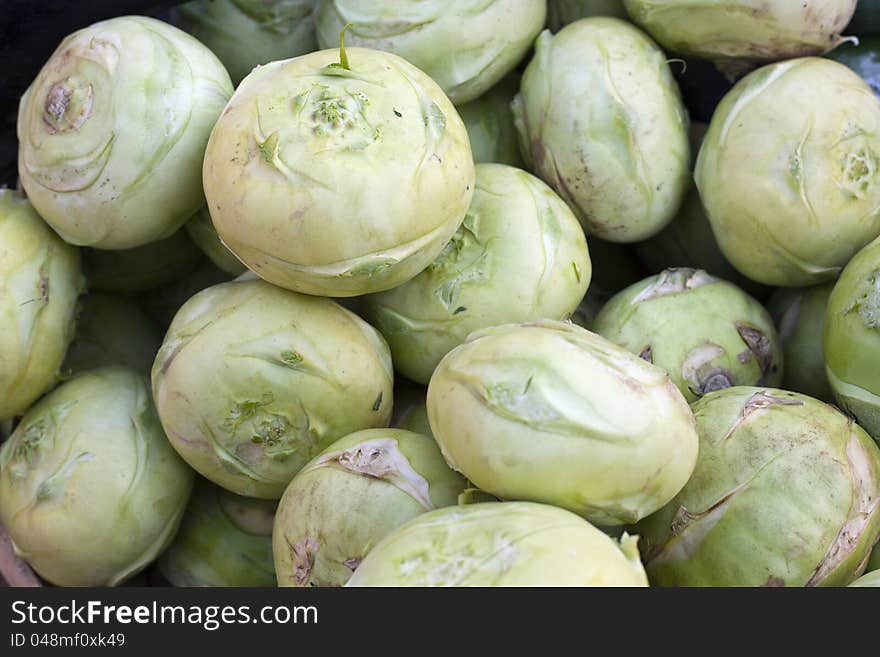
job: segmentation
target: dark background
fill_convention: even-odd
[[[19,98],[63,38],[74,31],[100,20],[128,14],[140,14],[163,18],[168,9],[183,1],[129,0],[0,0],[0,114],[0,185],[15,186],[17,149],[15,122]],[[730,85],[711,63],[700,61],[688,61],[685,67],[679,62],[672,62],[671,66],[680,86],[693,120],[708,122],[715,105]]]

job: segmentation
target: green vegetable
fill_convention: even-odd
[[[782,344],[785,365],[782,385],[784,389],[799,392],[815,398],[827,401],[832,399],[832,392],[826,375],[822,344],[823,323],[833,283],[805,288],[778,288],[768,302],[768,309],[776,324]]]
[[[523,74],[520,92],[511,104],[523,154],[531,170],[548,182],[575,211],[588,233],[613,242],[638,242],[654,235],[673,219],[682,201],[688,182],[691,155],[687,136],[688,118],[664,53],[640,30],[617,18],[588,18],[572,23],[554,35],[545,30],[537,40],[535,55]]]
[[[782,380],[783,364],[781,345],[770,316],[758,302],[734,285],[699,270],[687,268],[667,269],[629,287],[614,297],[605,305],[592,324],[592,330],[669,373],[671,379],[690,404],[709,391],[740,385],[779,385]]]
[[[301,467],[337,439],[359,429],[388,426],[392,404],[392,375],[389,349],[380,335],[361,319],[330,300],[287,291],[258,280],[243,280],[217,285],[200,292],[184,304],[176,314],[152,370],[153,391],[161,421],[174,448],[202,475],[236,494],[277,500]]]
[[[107,250],[83,249],[83,268],[87,278],[89,289],[109,292],[126,293],[140,292],[161,286],[180,279],[195,270],[203,258],[199,249],[188,236],[186,231],[182,229],[167,238],[127,250]]]
[[[492,162],[521,167],[522,163],[518,139],[510,104],[518,89],[518,80],[512,76],[507,76],[500,82],[475,100],[458,106],[457,110],[467,130],[472,151],[475,162]]]
[[[389,342],[396,370],[415,382],[426,384],[441,358],[476,330],[500,324],[543,319],[565,319],[576,309],[590,283],[591,263],[582,228],[568,206],[541,180],[523,171],[501,164],[478,164],[475,193],[465,221],[437,259],[415,278],[393,289],[365,298],[365,315]]]
[[[664,586],[838,586],[848,584],[862,569],[880,533],[880,450],[863,429],[835,408],[801,394],[766,388],[736,387],[709,393],[693,405],[700,439],[697,467],[684,489],[666,507],[637,525],[645,566],[652,584]]]
[[[427,399],[429,423],[448,463],[481,489],[502,498],[543,502],[569,509],[601,525],[616,525],[634,522],[666,504],[687,482],[697,457],[697,439],[692,412],[666,372],[597,335],[569,323],[544,321],[520,325],[507,325],[476,332],[443,359],[431,379]]]
[[[278,582],[282,586],[343,586],[376,543],[405,522],[427,511],[456,504],[458,495],[465,487],[465,481],[447,466],[435,442],[427,436],[399,429],[371,429],[353,433],[333,443],[299,472],[287,488],[281,500],[273,531],[273,545]]]
[[[220,269],[232,276],[237,276],[245,272],[246,268],[222,242],[214,227],[208,210],[205,206],[195,214],[186,225],[186,230],[192,240],[205,255]]]
[[[858,423],[880,442],[880,377],[875,356],[880,348],[880,283],[880,238],[860,251],[847,265],[833,288],[828,300],[824,323],[822,347],[825,359],[826,373],[837,404],[843,409],[856,417]]]
[[[126,366],[141,372],[149,372],[162,341],[162,336],[152,322],[136,304],[127,298],[97,292],[93,292],[82,297],[77,314],[77,325],[76,334],[67,351],[62,370],[76,373],[105,366],[116,365]]]
[[[127,368],[109,367],[84,373],[59,386],[30,409],[7,442],[0,449],[0,522],[11,535],[15,549],[44,579],[61,586],[115,586],[138,572],[155,559],[175,535],[193,485],[193,472],[179,459],[164,436],[154,408],[145,376]]]
[[[807,7],[802,0],[722,0],[688,0],[622,0],[631,19],[651,34],[664,49],[684,55],[711,60],[724,70],[736,73],[764,63],[808,55],[822,55],[842,42],[841,33],[849,22],[856,7],[856,0],[811,0]]]
[[[724,97],[714,114],[697,159],[694,177],[721,251],[741,273],[760,283],[791,287],[812,285],[834,279],[849,259],[880,232],[880,169],[877,158],[880,151],[880,102],[862,79],[845,66],[823,58],[800,58],[766,66],[746,76]]]
[[[76,301],[86,285],[80,269],[80,255],[77,249],[58,238],[41,219],[25,197],[11,190],[0,188],[0,324],[4,328],[0,332],[0,420],[9,419],[24,412],[35,400],[57,382],[65,352],[74,336]]]
[[[645,572],[639,560],[635,537],[625,536],[618,542],[570,512],[546,505],[523,502],[489,502],[444,508],[420,515],[387,536],[370,552],[349,581],[347,586],[648,586]]]
[[[179,6],[174,15],[174,22],[205,44],[220,58],[236,86],[256,66],[309,53],[318,48],[314,29],[313,0],[195,0]]]
[[[423,73],[396,55],[359,48],[348,49],[349,69],[341,64],[343,50],[326,50],[257,68],[242,82],[211,134],[204,162],[205,191],[213,223],[225,245],[249,268],[273,284],[309,294],[345,297],[391,288],[411,278],[433,261],[462,222],[473,192],[474,168],[465,127],[441,89]]]
[[[199,478],[174,541],[159,559],[159,570],[176,587],[208,587],[231,586],[276,587],[272,550],[272,530],[277,502],[237,496],[204,480]]]
[[[318,43],[323,49],[336,46],[339,33],[346,26],[350,26],[348,36],[352,45],[391,52],[402,57],[423,71],[436,82],[456,105],[472,101],[483,94],[514,68],[526,54],[545,23],[547,3],[543,0],[427,0],[405,3],[383,0],[317,0],[315,14]]]
[[[208,135],[233,91],[229,77],[219,60],[200,42],[169,24],[151,18],[126,16],[93,24],[66,37],[41,70],[21,100],[18,117],[19,171],[21,182],[36,210],[69,243],[105,249],[129,249],[170,236],[203,204],[200,168]]]

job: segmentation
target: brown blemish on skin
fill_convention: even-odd
[[[289,576],[296,586],[301,587],[308,585],[311,572],[319,545],[316,539],[310,537],[306,537],[292,545],[288,538],[287,541],[292,561],[293,571]]]

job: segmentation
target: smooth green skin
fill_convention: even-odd
[[[714,277],[701,270],[680,268],[665,270],[623,290],[605,305],[593,322],[591,330],[664,369],[690,404],[706,393],[720,388],[740,385],[780,385],[783,374],[783,355],[780,340],[771,318],[761,304],[733,284]]]
[[[777,327],[782,345],[785,366],[781,387],[787,390],[796,391],[827,402],[832,399],[832,391],[826,375],[822,344],[824,319],[833,282],[808,288],[778,288],[768,302],[767,307]]]
[[[400,57],[375,50],[347,48],[350,70],[340,66],[340,50],[326,50],[260,67],[244,79],[212,132],[203,166],[204,189],[213,222],[223,242],[247,267],[272,284],[313,295],[347,297],[388,289],[409,280],[434,260],[461,223],[473,195],[474,167],[466,130],[451,103],[434,81]]]
[[[630,18],[648,32],[664,49],[680,54],[710,60],[725,66],[746,66],[809,55],[821,55],[841,43],[841,33],[849,22],[856,7],[856,0],[811,0],[808,8],[803,7],[803,0],[688,0],[622,0]]]
[[[122,365],[144,373],[149,373],[162,341],[162,335],[154,324],[136,304],[128,298],[97,292],[92,292],[81,298],[77,313],[76,334],[67,351],[62,367],[62,371],[75,373],[112,365]]]
[[[880,587],[880,570],[876,570],[863,575],[848,585],[854,587]]]
[[[530,169],[550,184],[578,215],[587,233],[614,242],[636,242],[653,236],[673,219],[687,189],[691,156],[687,133],[688,117],[664,53],[641,30],[618,18],[597,17],[578,20],[553,35],[546,29],[535,43],[535,55],[523,74],[520,92],[511,104],[523,155]]]
[[[18,113],[19,173],[22,185],[39,213],[69,243],[106,249],[127,249],[169,237],[203,204],[200,169],[209,133],[234,90],[228,75],[216,56],[194,38],[167,23],[147,17],[127,16],[96,23],[66,37],[49,59],[22,98]]]
[[[343,586],[376,543],[412,518],[438,508],[455,505],[466,484],[465,480],[449,468],[433,439],[428,436],[399,429],[372,429],[356,432],[337,441],[314,459],[293,479],[281,499],[273,531],[273,549],[279,586]]]
[[[494,162],[519,167],[524,167],[520,152],[517,132],[514,123],[510,104],[519,87],[518,78],[509,75],[477,99],[456,107],[467,131],[475,163]]]
[[[845,65],[849,67],[867,82],[876,95],[880,95],[880,36],[859,37],[859,44],[849,42],[843,43],[825,56]]]
[[[572,511],[600,525],[618,525],[634,522],[666,504],[686,483],[696,461],[697,439],[692,412],[666,372],[595,334],[570,323],[543,321],[530,324],[501,326],[473,333],[466,342],[444,357],[430,381],[427,398],[428,416],[433,433],[449,465],[466,476],[477,487],[500,498],[546,502]]]
[[[161,421],[173,446],[196,471],[215,483],[239,495],[278,500],[294,475],[312,458],[337,439],[359,429],[387,426],[391,417],[393,377],[389,350],[379,333],[361,319],[330,300],[286,291],[259,280],[241,280],[209,287],[186,302],[175,315],[152,369],[153,392]]]
[[[880,441],[880,381],[875,354],[880,353],[880,262],[880,239],[877,239],[860,251],[847,265],[834,286],[828,301],[824,322],[822,347],[825,358],[826,373],[836,401],[841,408],[854,415],[862,427]]]
[[[65,352],[74,336],[76,301],[86,285],[80,269],[80,255],[78,249],[65,243],[50,230],[24,196],[9,189],[0,189],[0,326],[4,327],[0,333],[0,421],[21,414],[41,395],[58,381]]]
[[[763,67],[741,79],[723,99],[714,114],[697,159],[694,178],[720,248],[731,264],[747,277],[764,284],[790,287],[807,286],[833,280],[851,257],[880,232],[880,102],[865,82],[847,67],[827,59],[811,57],[785,61]]]
[[[622,0],[549,0],[547,4],[547,26],[553,33],[557,32],[564,26],[583,18],[598,16],[605,16],[629,19]]]
[[[691,267],[704,270],[718,277],[731,282],[757,298],[765,298],[770,290],[739,273],[725,258],[716,240],[696,187],[692,186],[689,190],[681,207],[674,220],[658,234],[646,241],[636,245],[636,254],[649,271],[658,273],[665,269],[676,267]]]
[[[349,581],[347,586],[369,587],[386,586],[528,586],[647,587],[647,578],[639,560],[635,537],[625,537],[618,542],[570,512],[547,505],[524,502],[487,502],[446,508],[420,515],[384,538],[369,554]]]
[[[547,2],[543,0],[425,0],[402,7],[400,2],[385,0],[317,0],[315,7],[315,20],[318,42],[323,49],[338,46],[340,30],[350,24],[345,37],[351,45],[391,52],[404,58],[436,81],[454,104],[458,105],[469,102],[481,96],[513,69],[527,53],[546,22]]]
[[[272,530],[277,502],[237,496],[202,479],[198,479],[175,539],[157,562],[162,575],[176,587],[276,587],[276,581],[272,553]]]
[[[162,286],[147,291],[137,296],[137,302],[154,323],[164,332],[171,323],[176,313],[183,304],[196,294],[209,286],[231,281],[230,275],[215,266],[212,262],[205,260],[195,271],[183,278]]]
[[[365,317],[383,334],[391,349],[395,369],[417,383],[427,384],[440,359],[465,340],[471,332],[495,325],[544,319],[567,319],[577,307],[589,286],[592,268],[583,229],[570,209],[544,182],[524,171],[503,164],[477,164],[476,187],[472,203],[461,227],[436,260],[417,276],[399,287],[365,298]]]
[[[207,207],[203,207],[186,223],[186,230],[190,238],[205,255],[219,268],[231,276],[237,276],[248,270],[223,243],[214,227]]]
[[[163,434],[144,375],[128,368],[110,367],[84,373],[59,386],[31,408],[0,451],[0,522],[12,537],[16,551],[45,579],[59,586],[115,586],[143,569],[170,543],[178,527],[193,485],[193,472],[176,454]]]
[[[836,408],[801,394],[768,388],[736,387],[709,393],[693,405],[700,439],[698,463],[691,478],[678,496],[658,512],[637,525],[645,566],[652,584],[663,586],[843,586],[859,575],[880,532],[880,450],[864,430]]]
[[[217,55],[228,71],[235,86],[256,66],[309,53],[317,49],[313,12],[313,0],[195,0],[177,7],[172,15],[175,23],[195,37]]]
[[[83,249],[83,268],[90,290],[121,293],[137,293],[164,285],[180,279],[193,272],[202,260],[202,252],[188,236],[187,231],[180,229],[167,238],[127,250],[109,250]]]

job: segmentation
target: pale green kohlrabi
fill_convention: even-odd
[[[203,204],[200,169],[209,133],[233,91],[229,76],[214,54],[190,35],[164,22],[147,17],[127,16],[96,23],[67,36],[48,60],[21,100],[17,125],[20,181],[38,212],[69,243],[108,249],[127,249],[170,236]]]
[[[85,286],[78,249],[64,242],[45,224],[25,197],[11,190],[0,188],[0,327],[0,420],[9,419],[24,412],[36,399],[57,382],[66,350],[74,336],[76,303]]]
[[[175,9],[172,16],[175,23],[201,41],[219,57],[236,85],[256,66],[309,53],[317,49],[313,13],[314,0],[195,0],[181,5]]]
[[[76,334],[67,351],[62,369],[66,373],[78,373],[86,370],[112,365],[120,365],[148,373],[162,342],[162,334],[136,303],[126,297],[91,291],[81,299],[77,313]]]
[[[292,478],[306,463],[334,441],[359,429],[388,426],[392,405],[392,373],[389,349],[378,332],[357,316],[328,299],[299,294],[256,280],[240,280],[213,286],[195,295],[181,307],[169,328],[152,370],[153,393],[161,420],[170,441],[185,460],[206,478],[242,496],[279,499]]]
[[[437,259],[413,279],[393,289],[365,298],[365,316],[388,340],[396,370],[416,382],[426,384],[440,359],[473,331],[501,324],[544,319],[566,320],[580,303],[590,282],[591,264],[582,228],[568,206],[542,180],[511,166],[485,163],[477,165],[476,188],[470,208],[461,227]]]
[[[604,306],[592,324],[592,330],[649,362],[664,368],[690,404],[709,391],[740,385],[779,385],[783,375],[783,354],[778,334],[770,316],[761,304],[733,284],[714,277],[701,270],[686,268],[673,268],[644,279],[619,293]]]
[[[214,587],[227,586],[276,587],[272,550],[272,530],[277,502],[238,496],[199,477],[175,539],[159,559],[159,569],[168,581],[179,587]]]
[[[194,271],[203,259],[201,251],[188,236],[186,230],[180,229],[169,237],[137,247],[123,250],[83,249],[83,270],[86,276],[89,289],[127,294],[140,292],[161,286],[180,279]]]
[[[577,214],[588,233],[613,242],[636,242],[653,236],[672,220],[678,210],[688,185],[691,156],[688,138],[688,118],[665,54],[641,30],[618,18],[587,18],[568,25],[555,35],[545,30],[537,40],[535,55],[523,74],[520,92],[511,104],[524,156],[530,168],[552,186]]]
[[[821,55],[842,43],[841,32],[848,24],[856,7],[856,0],[795,0],[622,0],[630,17],[666,49],[672,52],[713,61],[723,70],[734,74],[761,64],[808,55]]]
[[[16,550],[40,575],[52,583],[64,586],[111,586],[119,584],[151,563],[173,538],[183,514],[193,483],[193,471],[178,457],[164,435],[152,401],[146,375],[127,368],[111,367],[86,372],[59,386],[30,409],[0,451],[0,522],[11,535]]]
[[[790,60],[762,67],[740,80],[718,105],[698,155],[694,178],[723,255],[744,275],[764,284],[793,287],[813,285],[834,279],[852,256],[880,232],[880,102],[866,83],[846,66],[827,59],[813,57]]]
[[[464,344],[451,351],[438,366],[428,386],[427,406],[430,425],[448,463],[482,490],[502,498],[538,501],[566,508],[600,525],[619,525],[635,522],[663,506],[685,485],[696,463],[698,442],[693,415],[687,403],[666,372],[596,334],[569,323],[545,321],[528,324],[500,326],[473,333]]]
[[[769,388],[734,387],[707,394],[693,405],[699,436],[699,455],[694,473],[682,491],[664,508],[637,525],[645,566],[652,583],[661,586],[843,586],[863,572],[869,555],[880,534],[880,450],[863,429],[837,408],[801,394]]]
[[[428,511],[457,504],[458,495],[467,487],[465,480],[450,469],[433,439],[425,435],[399,429],[370,429],[353,433],[335,442],[304,467],[292,480],[280,502],[273,529],[273,547],[276,573],[279,586],[343,586],[377,542],[409,520]]]
[[[186,223],[186,230],[192,240],[205,255],[220,269],[232,276],[237,276],[245,272],[246,268],[222,242],[213,224],[207,207],[203,207]]]
[[[846,266],[834,286],[828,299],[824,322],[822,347],[827,377],[836,402],[843,409],[855,416],[860,425],[880,443],[880,363],[877,358],[880,353],[880,237],[857,253]]]
[[[519,87],[518,78],[511,74],[478,98],[457,107],[458,112],[467,130],[473,156],[475,162],[492,162],[521,167],[523,163],[516,129],[514,123],[510,104]]]
[[[372,587],[377,586],[509,586],[644,587],[649,584],[637,551],[637,538],[625,535],[617,541],[570,512],[547,505],[524,502],[489,502],[444,508],[418,516],[387,536],[370,551],[346,586]]]
[[[211,134],[204,162],[204,187],[212,220],[224,244],[252,271],[275,285],[310,294],[343,297],[389,289],[413,277],[434,260],[462,222],[473,192],[474,168],[467,132],[452,104],[433,80],[398,56],[374,50],[351,48],[322,51],[257,68],[242,82]]]
[[[545,0],[431,0],[403,3],[386,0],[317,0],[315,18],[318,42],[323,49],[335,46],[340,32],[347,24],[352,45],[391,52],[402,57],[423,71],[436,82],[457,106],[478,98],[515,67],[526,54],[545,23],[547,4]]]
[[[832,393],[826,372],[822,344],[824,320],[833,283],[804,288],[778,288],[767,302],[767,307],[776,324],[783,349],[784,372],[781,387],[787,390],[798,392],[826,401],[832,401]]]
[[[548,0],[547,7],[547,26],[552,32],[557,32],[563,27],[580,19],[597,16],[607,16],[628,19],[628,15],[622,0]]]

